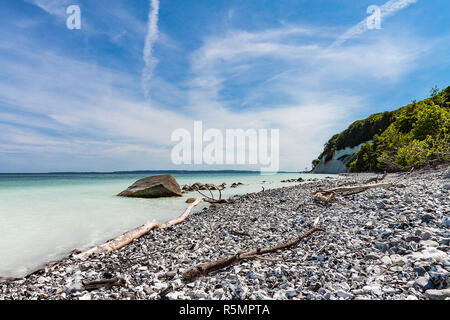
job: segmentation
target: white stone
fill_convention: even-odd
[[[390,256],[390,258],[393,264],[398,264],[404,262],[404,261],[403,257],[397,254],[394,254]]]
[[[428,299],[433,300],[443,300],[449,297],[450,297],[450,288],[446,288],[448,289],[439,290],[431,289],[425,291],[425,295]]]
[[[92,298],[90,293],[88,293],[84,294],[85,295],[79,297],[79,300],[91,300],[91,298]]]
[[[340,290],[336,292],[336,295],[345,299],[351,299],[353,298],[353,294],[350,293],[342,290]]]
[[[383,263],[384,264],[388,266],[392,264],[392,261],[390,257],[388,256],[383,256],[381,259],[381,260]]]

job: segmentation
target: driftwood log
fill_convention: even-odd
[[[327,196],[324,194],[320,192],[317,192],[314,196],[314,200],[315,200],[319,202],[329,203],[333,203],[335,198],[337,194],[336,193],[332,193]]]
[[[114,286],[120,286],[124,287],[126,286],[126,282],[124,279],[115,277],[111,279],[104,279],[86,282],[83,282],[83,288],[88,291],[95,290],[101,288],[108,288]]]
[[[203,200],[199,199],[196,199],[185,211],[181,216],[168,222],[157,226],[158,229],[163,229],[179,224],[183,222],[187,219],[190,214],[191,210]]]
[[[186,220],[193,208],[197,205],[203,200],[197,199],[192,203],[188,207],[180,217],[163,224],[159,224],[158,222],[154,221],[149,222],[139,227],[125,233],[118,237],[108,241],[101,245],[92,248],[74,256],[74,257],[82,260],[86,259],[93,254],[97,254],[105,252],[111,252],[119,249],[125,246],[130,243],[134,240],[139,238],[146,234],[153,229],[162,229],[170,227],[177,224],[181,223]]]
[[[240,236],[251,237],[249,233],[248,235],[248,233],[235,230],[231,230],[230,232],[235,235],[238,236]]]
[[[223,258],[218,260],[197,265],[183,273],[183,277],[185,281],[191,281],[200,277],[205,276],[214,271],[220,270],[236,264],[242,261],[255,259],[268,260],[259,256],[261,255],[291,248],[295,246],[304,239],[316,232],[325,230],[319,227],[318,226],[319,219],[316,220],[312,228],[302,235],[287,242],[272,247],[264,248],[257,248],[246,252],[242,252],[235,255]],[[272,261],[274,259],[268,259]]]
[[[382,177],[381,178],[377,177],[374,177],[369,179],[362,184],[368,184],[373,182],[377,183],[385,179],[387,175],[387,171],[384,171],[384,173]]]
[[[92,248],[79,254],[74,256],[75,258],[82,259],[86,259],[93,254],[97,254],[105,252],[109,252],[120,249],[125,246],[131,242],[135,239],[137,239],[146,234],[151,230],[155,228],[159,225],[156,221],[151,221],[139,227],[125,233],[118,237],[108,241],[105,243]]]
[[[217,189],[219,193],[219,198],[217,199],[216,200],[211,190],[207,185],[206,187],[209,192],[211,196],[211,197],[206,195],[201,192],[198,186],[196,186],[196,190],[199,194],[203,196],[203,201],[214,204],[224,204],[229,202],[225,199],[222,199],[222,195],[221,191],[225,188],[221,187],[217,188]]]
[[[319,189],[312,193],[317,204],[318,203],[331,204],[336,202],[335,197],[339,195],[343,196],[347,196],[359,193],[369,189],[376,188],[394,186],[394,183],[379,183],[386,178],[387,172],[385,171],[382,177],[376,177],[370,178],[362,183],[361,185],[355,185],[359,183],[358,181],[347,182],[342,184],[337,187],[332,189],[324,190]],[[375,182],[375,184],[371,183]]]
[[[386,174],[381,178],[373,178],[365,181],[370,183],[368,184],[353,186],[339,186],[339,187],[326,190],[318,190],[313,193],[315,201],[326,203],[331,203],[335,202],[335,197],[338,195],[347,196],[355,194],[371,189],[385,187],[392,187],[396,185],[393,183],[380,183],[370,184],[372,182],[376,182],[380,181],[384,179]]]
[[[379,184],[372,184],[362,185],[350,187],[339,187],[331,189],[325,190],[318,190],[314,192],[314,194],[318,194],[327,195],[338,193],[349,192],[357,190],[365,190],[363,191],[370,189],[384,187],[390,187],[395,185],[392,183],[381,183]]]

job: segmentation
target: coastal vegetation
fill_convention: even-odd
[[[331,160],[335,151],[363,144],[359,151],[354,154],[349,164],[350,170],[355,172],[370,171],[396,171],[405,170],[415,166],[419,166],[432,163],[440,163],[450,161],[450,86],[441,91],[436,87],[431,90],[430,97],[419,102],[415,101],[397,110],[374,114],[363,120],[357,120],[341,133],[335,135],[325,144],[324,149],[319,158],[313,161],[313,168],[315,168],[323,157],[325,161]]]

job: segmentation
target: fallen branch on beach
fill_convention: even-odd
[[[172,220],[164,224],[160,225],[158,225],[157,229],[164,229],[181,223],[185,221],[188,217],[192,209],[202,201],[201,199],[196,199],[185,211],[180,217]]]
[[[218,260],[197,265],[183,273],[183,277],[185,281],[191,281],[199,277],[205,276],[214,271],[226,268],[241,262],[241,261],[257,259],[259,260],[274,261],[274,259],[260,257],[261,255],[291,248],[295,246],[304,239],[316,232],[325,230],[319,227],[318,226],[319,218],[317,218],[312,228],[300,236],[289,241],[276,246],[265,248],[257,248],[246,252],[242,252],[235,255],[223,258]]]
[[[393,183],[377,183],[383,180],[387,175],[386,171],[382,178],[372,178],[366,181],[364,185],[350,186],[339,186],[339,187],[326,190],[318,190],[313,192],[314,200],[325,203],[331,203],[335,202],[335,197],[339,195],[342,196],[347,196],[359,193],[371,189],[385,187],[393,187],[396,185]],[[369,184],[372,182],[377,182],[374,184]]]
[[[374,177],[369,179],[364,182],[363,181],[363,185],[372,183],[373,182],[378,183],[386,178],[387,174],[387,171],[384,171],[384,173],[382,177],[381,178],[377,177]]]
[[[321,192],[317,192],[314,196],[314,200],[320,202],[329,203],[333,203],[335,198],[337,194],[336,193],[332,193],[327,196]]]
[[[247,233],[234,230],[231,230],[230,232],[235,235],[240,236],[252,237],[250,235],[250,234]]]
[[[268,258],[264,257],[256,256],[253,258],[251,259],[253,259],[261,261],[272,262],[283,262],[284,260],[280,258]]]
[[[325,190],[318,190],[313,193],[316,194],[328,195],[340,193],[349,192],[357,190],[362,190],[364,191],[370,189],[384,187],[391,187],[395,185],[392,183],[382,183],[380,184],[376,184],[362,185],[350,187],[339,187],[331,189]]]
[[[343,196],[347,196],[359,193],[369,189],[383,187],[391,186],[395,186],[394,183],[390,183],[384,184],[378,183],[385,179],[388,173],[385,171],[382,177],[374,177],[364,181],[361,185],[355,186],[354,185],[360,183],[357,181],[353,181],[344,183],[335,188],[326,190],[319,189],[312,193],[314,202],[305,202],[299,205],[296,210],[299,210],[302,206],[315,204],[316,205],[321,204],[328,205],[337,202],[335,199],[337,195]],[[374,182],[376,184],[370,184]]]
[[[198,186],[196,186],[196,191],[205,198],[202,200],[209,203],[218,204],[228,203],[229,202],[225,199],[222,199],[221,189],[222,191],[224,188],[223,186],[222,188],[220,187],[216,189],[219,191],[219,199],[215,199],[215,198],[211,190],[207,185],[206,187],[209,192],[210,192],[211,196],[212,197],[210,197],[206,195],[201,192]]]
[[[101,245],[92,248],[74,256],[74,258],[85,260],[86,259],[93,254],[97,254],[105,252],[111,252],[119,249],[125,246],[130,243],[134,240],[139,238],[151,231],[153,229],[164,229],[172,226],[181,223],[186,220],[190,213],[192,209],[202,201],[201,199],[196,199],[185,211],[180,217],[163,224],[159,224],[155,221],[149,222],[139,227],[125,233],[118,237],[108,241]]]
[[[83,282],[83,288],[88,291],[95,290],[97,289],[106,287],[107,288],[114,286],[120,286],[124,287],[126,286],[126,282],[124,279],[115,277],[116,278],[108,279],[104,279],[86,282]]]
[[[228,203],[228,200],[224,199],[217,200],[213,200],[206,198],[204,198],[203,201],[213,204],[224,204]]]

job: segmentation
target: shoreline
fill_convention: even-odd
[[[77,255],[90,251],[98,247],[106,245],[108,242],[113,241],[121,237],[126,234],[135,230],[147,224],[155,223],[155,227],[150,229],[149,231],[142,235],[143,236],[149,232],[154,229],[158,229],[157,226],[163,226],[169,224],[174,221],[180,218],[184,213],[180,217],[160,223],[155,220],[149,221],[140,226],[127,231],[111,239],[92,247],[87,248],[84,250],[74,249],[59,259],[55,260],[50,260],[41,264],[40,266],[33,268],[28,272],[21,277],[12,277],[0,276],[0,284],[3,282],[15,281],[28,278],[33,275],[41,273],[41,272],[58,264],[64,263],[64,261],[72,257],[80,260],[85,262],[86,258],[76,258]],[[231,198],[245,196],[249,194],[260,193],[256,191],[254,192],[232,195]],[[293,186],[282,186],[271,189],[263,190],[267,192],[273,190],[288,188]],[[190,207],[194,208],[195,206],[188,205],[186,209],[187,211]],[[40,173],[38,174],[59,174],[61,173]],[[134,171],[124,171],[124,173],[134,173]],[[240,171],[229,170],[234,173],[239,173]],[[317,178],[313,178],[309,181],[316,181]],[[192,191],[191,193],[195,194],[199,196],[201,195]],[[120,172],[110,172],[113,173],[123,173],[119,171]],[[90,174],[82,172],[81,174]],[[241,171],[244,172],[252,172],[250,171]],[[224,173],[227,171],[219,171]],[[207,172],[214,172],[212,171],[204,171]],[[287,172],[279,172],[282,173],[289,173]],[[150,170],[149,173],[153,173]],[[154,172],[160,172],[159,170]],[[304,180],[307,182],[310,180]],[[197,203],[196,205],[201,203],[201,202]],[[342,174],[336,174],[339,175],[344,175]]]
[[[0,262],[0,276],[11,278],[21,278],[44,266],[48,261],[57,261],[67,256],[75,249],[84,250],[104,242],[145,223],[154,219],[161,223],[177,217],[186,209],[185,197],[200,196],[196,193],[185,193],[182,198],[138,199],[128,199],[114,196],[137,180],[143,178],[142,174],[119,176],[112,175],[100,176],[88,176],[80,178],[76,176],[69,176],[62,178],[24,178],[20,177],[0,178],[1,218],[5,220],[2,224],[2,253],[5,259]],[[283,185],[280,180],[301,176],[312,177],[308,175],[280,174],[268,178],[267,184],[260,184],[266,177],[256,174],[213,174],[202,175],[180,175],[175,177],[181,185],[190,184],[197,181],[209,182],[214,184],[226,182],[228,187],[234,182],[244,182],[237,188],[228,188],[223,193],[224,197],[262,190],[261,186],[273,188]],[[194,210],[201,210],[207,204],[202,204]],[[21,189],[27,187],[27,196]],[[48,217],[45,222],[40,217]]]
[[[65,259],[70,256],[71,253],[78,251],[84,251],[101,244],[111,239],[119,236],[132,230],[137,226],[150,222],[147,217],[145,220],[142,220],[133,225],[130,225],[126,228],[119,231],[121,233],[112,233],[107,237],[103,237],[102,242],[94,242],[90,241],[91,245],[77,245],[69,247],[65,250],[54,255],[45,260],[43,258],[39,263],[35,263],[30,267],[22,268],[22,265],[19,265],[20,271],[10,271],[9,275],[0,273],[0,279],[20,279],[28,276],[43,269],[47,266],[52,265]],[[248,183],[240,185],[235,189],[228,187],[223,193],[228,197],[261,191],[260,187],[279,188],[285,185],[279,181],[283,177],[279,177],[277,182],[277,178],[273,181],[262,181],[262,184],[256,183],[252,190],[241,190],[242,187],[248,189],[249,184]],[[171,216],[167,218],[163,217],[155,218],[158,222],[166,223],[175,218],[185,210],[187,206],[184,201],[184,198],[194,196],[201,196],[196,192],[187,192],[179,199],[175,199],[178,203],[171,208],[167,206],[166,210],[170,208]],[[208,204],[203,204],[194,210],[200,210]],[[170,198],[154,199],[157,201],[172,199]],[[231,173],[240,173],[240,171],[236,171],[230,170]],[[251,172],[260,177],[262,177],[256,172]],[[194,178],[191,183],[200,179]],[[286,185],[293,185],[293,183],[291,182]],[[239,180],[239,176],[234,178]],[[207,172],[212,173],[212,171],[204,171]],[[214,176],[207,178],[215,178]],[[222,177],[218,180],[222,181]],[[174,209],[175,206],[179,208]],[[273,183],[278,186],[272,185]],[[139,177],[134,179],[140,179]]]
[[[214,205],[191,214],[185,222],[160,232],[153,230],[119,250],[90,257],[86,260],[75,260],[72,255],[39,269],[20,279],[0,279],[0,299],[161,299],[160,293],[171,286],[163,298],[174,299],[359,299],[427,299],[432,294],[447,294],[443,292],[425,294],[427,290],[448,291],[448,273],[450,269],[448,250],[449,191],[445,187],[450,183],[447,166],[432,170],[423,169],[413,173],[400,183],[405,187],[369,190],[345,199],[344,203],[332,204],[329,208],[311,205],[295,210],[299,204],[311,198],[310,193],[319,188],[334,187],[339,179],[326,179],[236,196],[233,204]],[[247,261],[188,283],[182,281],[181,274],[195,265],[252,248],[278,244],[303,232],[319,215],[326,232],[313,236],[290,251],[284,251],[271,255],[283,262]],[[102,279],[107,275],[113,275],[125,280],[126,287],[116,286],[90,291],[82,290],[81,282]],[[426,248],[432,262],[423,267],[415,260]],[[338,181],[364,180],[374,174],[351,174]],[[409,281],[386,279],[393,272],[406,274]],[[336,265],[350,264],[350,268],[337,271]],[[389,174],[386,180],[393,180],[402,175]],[[250,237],[231,233],[236,230],[247,233]],[[334,274],[333,280],[327,274]],[[395,264],[404,263],[401,267]]]
[[[65,255],[61,258],[57,260],[52,260],[48,261],[33,269],[27,273],[22,277],[10,277],[0,276],[0,283],[10,281],[15,281],[23,279],[26,279],[35,274],[38,274],[55,265],[63,263],[67,259],[72,257],[81,261],[85,261],[92,255],[98,254],[95,252],[91,253],[85,258],[77,257],[77,255],[87,254],[88,252],[100,247],[107,246],[111,242],[115,242],[119,239],[126,235],[139,229],[147,225],[152,225],[147,232],[144,233],[137,238],[131,240],[133,241],[138,239],[154,229],[164,229],[183,222],[188,218],[193,208],[203,201],[199,199],[196,199],[195,204],[192,203],[188,205],[186,209],[179,217],[165,221],[167,222],[159,223],[155,220],[149,221],[140,226],[127,231],[118,236],[103,243],[88,248],[82,251],[78,249],[73,249],[70,253]],[[129,244],[127,243],[120,246],[120,248],[109,251],[105,250],[104,252],[110,253],[123,247]],[[178,220],[182,219],[186,214],[187,212],[187,216],[179,223]]]

